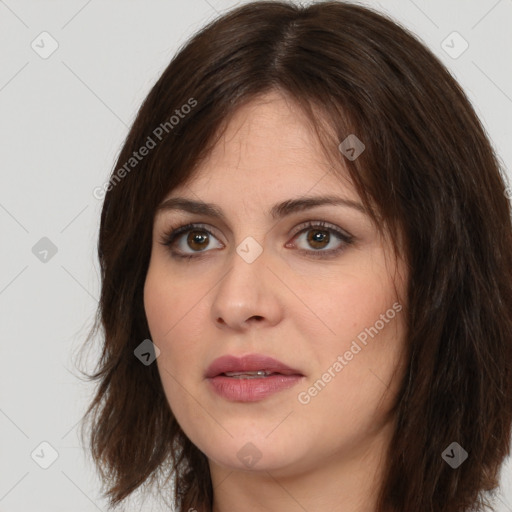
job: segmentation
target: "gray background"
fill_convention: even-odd
[[[92,393],[92,386],[77,379],[73,359],[91,325],[99,294],[98,266],[95,254],[101,204],[91,192],[107,180],[129,126],[146,94],[182,43],[209,20],[240,2],[228,0],[147,1],[93,0],[41,1],[0,0],[0,123],[1,155],[0,222],[2,234],[0,284],[0,512],[92,512],[106,509],[106,502],[99,497],[100,482],[77,436],[77,424]],[[361,2],[388,13],[416,33],[448,66],[474,104],[504,165],[510,171],[512,159],[512,0],[398,0],[381,2]],[[502,473],[502,492],[496,499],[496,511],[512,512],[512,465],[509,460]],[[456,30],[470,46],[456,59],[443,49],[443,41]],[[160,510],[155,500],[147,500],[142,508],[135,495],[126,510]],[[452,36],[447,41],[453,55],[462,49],[461,42]],[[59,456],[46,470],[39,466],[52,463],[52,449],[39,443],[48,442]],[[98,348],[93,348],[89,360],[94,362]],[[59,44],[56,52],[46,56],[54,44]]]

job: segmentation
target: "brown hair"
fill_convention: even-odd
[[[100,381],[96,394],[85,415],[93,458],[106,484],[111,505],[118,504],[144,483],[165,485],[174,477],[176,510],[211,511],[213,492],[206,456],[190,442],[174,418],[165,397],[156,364],[145,366],[134,356],[134,349],[150,335],[143,305],[143,288],[151,251],[153,218],[158,205],[173,188],[187,181],[217,141],[231,115],[245,103],[268,91],[279,90],[303,109],[315,127],[327,122],[336,136],[321,138],[338,168],[345,165],[365,206],[378,226],[388,228],[394,242],[403,235],[403,254],[410,272],[406,299],[408,367],[396,400],[396,430],[390,446],[377,511],[453,512],[488,507],[485,492],[497,487],[500,467],[510,450],[512,419],[512,237],[511,214],[501,167],[484,130],[467,97],[437,57],[405,29],[387,17],[362,6],[340,2],[316,2],[306,7],[274,1],[247,3],[212,22],[181,48],[145,99],[121,151],[103,202],[98,250],[102,281],[100,305],[91,337],[101,325],[104,331],[101,360],[91,378]],[[365,143],[365,151],[353,161],[344,157],[336,146],[352,133]],[[468,452],[470,458],[454,470],[440,455],[454,440]],[[151,139],[156,144],[130,171],[125,164]]]

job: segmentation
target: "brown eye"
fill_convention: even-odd
[[[305,243],[306,247],[300,248],[299,251],[314,257],[329,257],[335,255],[352,243],[353,237],[347,233],[345,233],[335,226],[331,226],[323,222],[308,222],[298,227],[304,228],[295,235],[294,240],[300,240],[305,238]],[[329,248],[330,244],[335,246]]]
[[[293,240],[300,240],[305,237],[305,248],[298,248],[299,253],[316,258],[326,258],[333,257],[342,251],[353,242],[353,237],[339,228],[321,221],[315,222],[311,221],[298,226],[303,229],[294,234]],[[212,232],[205,226],[198,224],[188,224],[177,228],[169,230],[162,238],[160,243],[168,247],[172,257],[178,259],[189,259],[198,258],[208,253],[212,242],[217,241],[218,245],[216,249],[224,246]],[[297,248],[288,242],[284,247],[291,248]],[[329,248],[330,244],[336,247]]]
[[[313,248],[318,249],[322,249],[326,246],[323,244],[328,244],[330,240],[330,236],[328,231],[322,230],[313,229],[308,231],[309,235],[307,237],[308,242]]]
[[[200,256],[204,253],[208,252],[206,250],[213,240],[218,240],[210,231],[201,225],[193,224],[189,224],[171,230],[164,235],[161,241],[162,244],[170,248],[171,255],[176,258],[183,258],[188,259]],[[217,249],[222,247],[220,241]]]
[[[195,250],[201,250],[205,248],[208,244],[209,236],[206,231],[194,230],[195,231],[190,231],[187,237],[186,242],[191,249]]]

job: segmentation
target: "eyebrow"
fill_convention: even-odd
[[[278,219],[294,213],[314,208],[318,206],[331,205],[349,207],[366,214],[366,210],[360,203],[336,196],[328,195],[324,196],[307,197],[296,199],[292,199],[276,204],[270,209],[269,214],[273,219]],[[173,197],[165,200],[157,207],[157,211],[179,210],[195,214],[203,215],[225,221],[225,216],[220,207],[214,204],[189,199],[181,197]]]

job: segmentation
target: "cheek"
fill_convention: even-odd
[[[404,351],[404,338],[399,313],[380,330],[371,330],[375,325],[375,314],[368,314],[367,321],[357,320],[363,324],[367,323],[370,327],[354,328],[341,332],[335,343],[327,343],[317,350],[322,353],[317,369],[310,377],[308,385],[300,389],[303,410],[308,413],[308,420],[311,424],[311,429],[329,435],[339,435],[343,438],[376,432],[386,422],[386,414],[391,410],[403,376],[404,366],[400,364]],[[383,314],[388,308],[382,308]]]
[[[190,340],[190,328],[191,323],[186,313],[191,311],[183,291],[179,291],[168,274],[150,266],[144,286],[144,306],[152,341],[159,348],[160,352],[156,362],[168,404],[181,425],[189,416],[193,417],[197,415],[197,410],[190,410],[191,404],[187,399],[183,390],[188,388],[187,375],[186,369],[190,367],[191,362],[197,360],[197,355],[192,352],[197,349],[196,344],[186,342]]]
[[[143,294],[144,308],[152,338],[159,338],[162,336],[164,312],[168,309],[168,304],[169,298],[161,279],[158,279],[158,272],[154,271],[154,267],[151,262],[145,279]]]
[[[356,273],[340,273],[336,280],[330,280],[324,288],[313,287],[307,295],[309,309],[315,314],[297,315],[301,322],[300,329],[312,349],[311,355],[316,361],[316,368],[311,380],[315,382],[319,379],[326,382],[329,392],[322,392],[322,397],[317,404],[341,399],[340,393],[353,404],[370,403],[374,399],[379,399],[393,379],[393,373],[403,353],[404,343],[404,316],[403,307],[396,296],[392,278],[385,274],[380,266],[372,262]],[[323,383],[319,382],[319,389],[323,389]]]
[[[191,292],[192,287],[184,285],[180,287],[180,280],[175,278],[161,266],[150,266],[146,278],[144,288],[144,307],[149,327],[154,340],[158,340],[163,341],[172,335],[179,328],[181,323],[187,322],[186,316],[190,313],[195,297]]]
[[[198,299],[202,296],[197,287],[185,286],[180,286],[178,281],[166,272],[150,266],[146,279],[144,289],[144,307],[152,340],[160,350],[160,355],[157,360],[158,366],[167,369],[169,373],[177,377],[182,374],[190,367],[191,362],[199,360],[198,355],[201,348],[198,343],[192,343],[191,340],[200,339],[200,329],[203,322],[194,321],[198,315],[204,315],[204,303]],[[164,372],[162,377],[169,381],[169,386],[174,386],[172,378],[167,379]]]
[[[318,275],[314,278],[302,279],[294,288],[294,292],[297,297],[295,318],[303,323],[301,328],[313,335],[327,337],[330,341],[329,345],[336,341],[342,341],[357,335],[360,331],[373,325],[392,305],[396,300],[392,281],[383,273],[383,269],[372,262],[367,263],[360,261],[358,266],[353,265],[345,270],[337,270],[335,274],[324,276]]]

